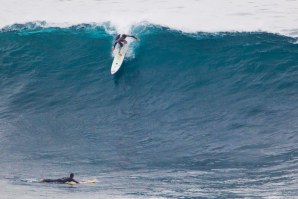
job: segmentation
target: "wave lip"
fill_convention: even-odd
[[[1,16],[0,28],[17,23],[24,23],[38,21],[46,21],[48,26],[68,27],[76,24],[87,23],[96,23],[100,24],[108,22],[115,26],[118,32],[129,32],[133,25],[145,21],[150,23],[168,27],[186,32],[219,32],[244,31],[248,32],[261,31],[281,34],[294,37],[298,37],[298,30],[296,25],[298,20],[298,5],[296,1],[278,0],[273,2],[266,0],[237,1],[237,0],[226,1],[204,0],[198,1],[194,0],[178,1],[159,1],[155,0],[143,1],[131,0],[123,2],[98,1],[86,0],[67,1],[53,0],[46,0],[42,1],[34,0],[27,2],[19,0],[3,1],[0,10],[0,18]]]

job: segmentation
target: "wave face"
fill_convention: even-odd
[[[84,23],[94,23],[101,24],[108,22],[116,28],[119,33],[129,32],[132,26],[144,22],[159,25],[186,32],[229,32],[233,31],[242,32],[249,32],[260,31],[280,34],[294,37],[298,37],[298,30],[297,26],[298,16],[298,4],[296,0],[251,0],[247,1],[231,0],[224,0],[220,1],[216,0],[185,0],[181,1],[159,0],[148,0],[144,1],[134,0],[119,1],[97,0],[32,0],[28,1],[18,0],[0,0],[1,4],[0,11],[0,28],[17,23],[23,24],[29,22],[43,21],[47,22],[45,27],[66,27]]]
[[[116,76],[110,76],[112,35],[106,33],[105,28],[83,25],[66,29],[56,28],[21,28],[15,31],[0,32],[0,134],[1,144],[0,179],[2,186],[2,195],[13,198],[18,197],[32,189],[39,189],[50,195],[57,194],[64,198],[80,198],[87,196],[91,198],[99,195],[103,198],[177,198],[220,197],[227,198],[276,196],[281,197],[297,195],[297,166],[298,70],[298,46],[292,38],[259,32],[253,33],[186,34],[162,27],[154,26],[138,26],[133,30],[141,39],[140,43],[135,42],[121,69]],[[71,171],[75,173],[77,178],[96,179],[100,182],[92,186],[77,187],[75,192],[59,186],[42,186],[23,180],[30,178],[51,177],[55,178],[66,175]],[[31,193],[32,198],[48,197]]]

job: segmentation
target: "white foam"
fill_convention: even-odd
[[[0,27],[2,27],[16,23],[22,23],[38,21],[46,21],[49,26],[57,26],[66,27],[72,25],[83,23],[100,23],[109,22],[117,28],[118,32],[129,32],[132,25],[143,21],[176,29],[186,32],[196,32],[201,31],[205,32],[238,31],[263,31],[277,33],[297,37],[298,35],[298,0],[128,0],[124,1],[116,0],[32,0],[28,1],[22,0],[0,0]]]

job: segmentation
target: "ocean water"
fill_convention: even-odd
[[[297,22],[298,1],[253,1],[247,2],[223,1],[210,10],[198,11],[209,5],[206,1],[130,1],[124,7],[123,2],[109,1],[61,1],[44,0],[31,7],[33,2],[14,1],[2,2],[1,12],[0,53],[0,199],[26,198],[70,198],[285,198],[297,198],[298,140],[298,60],[297,29],[292,22]],[[121,69],[115,76],[110,76],[110,67],[113,60],[111,49],[114,36],[122,31],[136,35],[142,40],[132,44]],[[96,179],[97,183],[77,186],[37,183],[39,178],[57,178],[67,176],[73,171],[77,180]],[[112,16],[125,7],[124,16],[128,16],[126,21]],[[226,23],[216,29],[219,15]],[[210,15],[210,24],[199,25]],[[104,15],[108,16],[97,23],[93,22]],[[250,14],[243,14],[244,10],[254,13],[252,20]],[[159,19],[161,12],[169,18]],[[81,7],[83,12],[72,13]],[[13,3],[20,5],[13,11]],[[232,18],[240,23],[230,23]],[[195,19],[194,23],[189,23],[191,18]],[[96,7],[101,11],[95,14]],[[213,13],[217,9],[223,12]],[[228,13],[239,13],[232,16]],[[141,16],[136,19],[137,12]]]

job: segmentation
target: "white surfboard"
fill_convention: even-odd
[[[112,75],[116,73],[120,68],[122,64],[125,57],[125,55],[128,49],[129,43],[126,44],[122,47],[120,52],[121,54],[120,56],[119,51],[119,47],[120,47],[118,43],[113,53],[114,54],[114,58],[111,68],[111,73]]]

